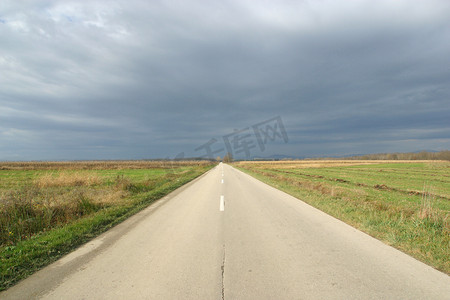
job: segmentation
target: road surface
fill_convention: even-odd
[[[0,295],[2,299],[259,299],[450,299],[450,277],[398,251],[326,214],[227,165],[221,164],[212,170],[77,250],[18,284]]]

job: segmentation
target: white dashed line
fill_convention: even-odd
[[[220,197],[220,211],[224,211],[224,197],[222,194]]]

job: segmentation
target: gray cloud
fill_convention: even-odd
[[[282,118],[290,139],[288,144],[273,142],[262,155],[280,153],[288,155],[324,155],[431,149],[448,149],[450,144],[449,67],[450,37],[450,2],[443,0],[417,2],[403,1],[283,1],[274,3],[249,1],[204,1],[176,2],[142,1],[37,1],[29,2],[3,1],[0,10],[0,159],[96,159],[172,157],[183,151],[188,155],[202,155],[193,150],[213,138],[220,140],[222,136],[278,115]]]

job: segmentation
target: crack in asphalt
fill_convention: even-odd
[[[223,257],[221,269],[222,271],[222,300],[226,299],[225,298],[224,291],[224,279],[225,263],[226,254],[225,251],[225,245],[223,245]]]

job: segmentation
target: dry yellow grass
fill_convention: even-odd
[[[49,173],[42,175],[34,180],[35,185],[41,188],[51,187],[72,186],[90,186],[102,184],[104,180],[97,175],[93,174],[89,174],[78,172],[72,172],[62,171],[64,172]]]
[[[438,164],[447,163],[447,161],[416,160],[413,161],[409,160],[285,160],[287,161],[281,160],[283,161],[245,161],[235,162],[234,164],[238,166],[248,166],[258,168],[271,169],[275,169],[281,167],[284,169],[292,169],[313,168],[334,167],[349,166],[362,165],[366,165],[392,163],[421,163]]]

